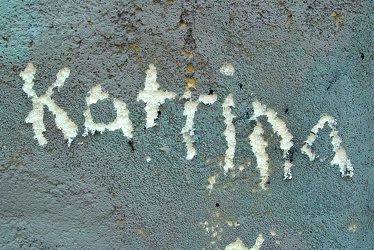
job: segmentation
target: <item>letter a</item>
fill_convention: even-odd
[[[75,137],[76,137],[78,128],[76,124],[68,117],[67,112],[60,108],[54,101],[51,97],[53,93],[54,88],[61,88],[64,84],[65,80],[69,77],[70,69],[67,67],[62,68],[57,74],[57,78],[55,82],[48,88],[44,95],[38,96],[37,95],[33,88],[34,86],[34,77],[36,70],[32,63],[30,61],[24,71],[21,71],[20,75],[24,81],[23,90],[28,96],[32,98],[33,108],[30,112],[25,121],[28,123],[32,123],[33,129],[35,134],[34,138],[36,138],[39,144],[43,146],[47,144],[47,140],[43,134],[46,130],[43,120],[44,114],[43,106],[47,106],[49,110],[53,113],[55,117],[55,121],[57,128],[61,130],[64,136],[64,138],[68,140],[68,147]]]
[[[82,136],[87,136],[90,131],[93,135],[97,131],[103,133],[107,129],[110,131],[115,131],[113,130],[121,129],[125,137],[132,138],[132,123],[129,117],[129,111],[126,106],[124,102],[117,99],[118,98],[113,98],[113,102],[117,115],[116,119],[112,122],[108,124],[102,123],[95,123],[92,117],[90,109],[90,105],[94,104],[100,100],[105,100],[103,99],[109,98],[109,94],[102,91],[100,85],[96,85],[90,89],[88,98],[86,96],[86,100],[88,108],[84,111],[85,121],[85,130]]]

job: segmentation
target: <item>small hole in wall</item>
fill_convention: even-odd
[[[360,56],[363,61],[365,57],[363,53],[361,51]]]
[[[209,89],[209,93],[207,94],[211,95],[215,92],[211,89]]]
[[[287,108],[283,111],[286,113],[290,112],[289,111],[289,109]]]
[[[161,115],[161,111],[157,111],[157,117],[158,119]]]
[[[221,206],[220,205],[218,202],[214,205],[217,207]]]
[[[239,88],[242,89],[243,86],[240,82],[239,84]]]

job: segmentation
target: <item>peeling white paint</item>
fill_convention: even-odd
[[[263,135],[264,131],[260,122],[257,122],[257,123],[253,131],[249,137],[250,141],[250,143],[252,146],[252,150],[256,158],[257,164],[257,168],[259,169],[260,173],[261,180],[260,185],[265,191],[267,188],[265,185],[268,179],[269,175],[269,158],[267,153],[266,152],[266,148],[268,144],[264,139]]]
[[[289,131],[284,121],[277,117],[277,112],[270,108],[267,108],[266,105],[261,104],[259,101],[255,100],[252,104],[254,109],[254,113],[250,119],[257,121],[257,118],[263,115],[267,117],[269,122],[272,126],[273,130],[281,137],[280,143],[280,147],[283,151],[283,157],[285,158],[285,162],[283,166],[284,168],[284,180],[293,178],[290,171],[292,164],[288,158],[290,150],[293,145],[292,141],[293,137]]]
[[[24,70],[20,72],[20,75],[24,81],[23,90],[28,96],[32,98],[33,108],[28,115],[25,121],[28,123],[32,123],[33,129],[35,134],[34,138],[37,139],[38,143],[43,146],[47,144],[47,140],[42,133],[46,131],[43,119],[44,117],[44,106],[47,106],[49,110],[53,113],[55,117],[55,121],[57,128],[61,130],[65,138],[68,142],[69,147],[72,141],[76,137],[78,128],[76,124],[68,117],[67,112],[58,106],[51,97],[53,93],[54,88],[58,87],[58,91],[64,84],[65,80],[69,77],[70,69],[67,67],[62,68],[56,75],[56,80],[53,84],[49,86],[46,92],[42,95],[38,97],[36,93],[33,88],[34,86],[34,77],[36,70],[31,61]]]
[[[185,103],[183,115],[186,116],[186,123],[184,127],[182,128],[181,133],[183,137],[185,144],[186,142],[187,152],[186,159],[191,161],[194,157],[196,153],[196,151],[193,146],[194,141],[192,138],[194,134],[193,123],[194,125],[194,118],[199,102],[201,102],[207,105],[213,104],[217,99],[217,95],[215,94],[211,95],[201,94],[199,97],[198,101],[192,101],[190,100]]]
[[[92,116],[90,109],[90,105],[94,104],[100,100],[105,100],[103,99],[109,98],[109,93],[103,92],[100,85],[96,85],[90,89],[88,98],[86,97],[87,108],[83,113],[85,117],[85,130],[82,136],[87,136],[89,133],[94,134],[96,131],[102,133],[106,130],[113,131],[119,129],[121,129],[125,137],[132,138],[132,123],[129,117],[129,111],[126,106],[124,102],[117,99],[118,98],[113,98],[113,104],[116,111],[116,119],[108,124],[102,123],[95,123]]]
[[[254,245],[250,248],[246,247],[244,243],[243,243],[239,237],[238,236],[236,241],[231,243],[225,247],[225,250],[259,250],[261,247],[264,241],[263,235],[260,233],[256,239],[256,241]]]
[[[335,118],[329,115],[324,114],[317,123],[311,130],[311,132],[304,143],[303,147],[301,149],[302,153],[307,155],[310,161],[314,161],[318,156],[312,152],[312,148],[313,144],[318,137],[318,133],[321,128],[322,130],[326,123],[327,123],[331,130],[330,136],[332,139],[333,150],[335,153],[334,157],[330,163],[332,165],[338,165],[340,169],[341,177],[352,177],[354,174],[354,169],[350,161],[347,156],[345,148],[340,144],[342,144],[342,140],[338,133],[336,126],[336,122]]]
[[[235,69],[233,65],[230,63],[225,63],[220,69],[220,73],[224,75],[231,76],[233,76],[234,72],[235,74]]]
[[[156,125],[155,120],[157,117],[160,105],[164,103],[166,99],[172,99],[177,95],[173,92],[169,91],[165,91],[159,90],[160,85],[156,82],[157,78],[157,71],[155,66],[151,63],[148,70],[146,70],[145,86],[143,90],[139,91],[138,98],[137,96],[137,101],[143,100],[146,104],[145,110],[147,114],[146,121],[146,127],[148,128],[152,127]]]
[[[234,101],[233,99],[233,95],[231,92],[226,98],[223,104],[222,103],[223,111],[223,115],[225,119],[224,121],[226,125],[226,130],[222,133],[225,135],[227,144],[227,149],[225,155],[225,160],[224,171],[225,175],[227,173],[229,169],[234,169],[234,165],[233,161],[235,153],[236,142],[235,133],[235,128],[233,122],[233,118],[236,116],[233,116],[232,112],[231,107],[235,107]]]

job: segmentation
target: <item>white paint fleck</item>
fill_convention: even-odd
[[[238,237],[236,241],[231,243],[225,247],[225,250],[259,250],[264,241],[263,235],[260,233],[257,238],[255,243],[252,248],[247,248],[244,243],[243,243],[239,237]]]
[[[85,120],[85,130],[82,136],[87,136],[89,133],[94,134],[96,131],[102,133],[106,130],[113,131],[119,129],[121,129],[125,137],[132,138],[132,123],[129,117],[129,111],[126,106],[124,102],[117,99],[118,98],[113,98],[113,104],[116,111],[116,119],[108,124],[102,123],[95,123],[92,116],[90,109],[90,105],[97,103],[99,100],[103,100],[109,97],[109,93],[103,92],[100,85],[96,85],[90,89],[88,98],[86,97],[87,108],[84,112]]]
[[[317,123],[311,130],[311,132],[304,143],[303,147],[301,149],[302,153],[307,155],[310,161],[314,161],[318,156],[312,152],[312,148],[313,144],[318,137],[318,133],[321,128],[322,130],[326,123],[327,123],[331,130],[330,136],[332,139],[333,150],[335,153],[334,157],[330,163],[332,165],[338,165],[340,169],[341,177],[353,177],[354,173],[354,169],[350,161],[347,156],[345,148],[340,144],[342,144],[342,140],[338,133],[336,126],[336,122],[335,118],[329,115],[324,114]]]
[[[147,162],[150,162],[152,160],[150,156],[147,156],[146,159]]]
[[[223,115],[225,119],[224,121],[226,125],[226,130],[222,133],[225,135],[227,143],[227,149],[225,155],[225,160],[224,171],[225,175],[227,173],[229,169],[233,169],[235,167],[233,161],[235,153],[236,142],[235,135],[235,128],[233,122],[233,118],[236,116],[233,116],[232,112],[231,107],[235,107],[234,101],[233,99],[233,95],[231,92],[226,98],[223,104],[222,103],[223,111]]]
[[[146,127],[148,128],[152,127],[156,125],[155,120],[157,117],[160,105],[164,103],[166,99],[172,99],[177,95],[173,92],[169,91],[165,91],[159,90],[160,85],[156,82],[157,78],[157,72],[156,68],[154,64],[150,64],[148,70],[146,70],[146,74],[145,85],[144,90],[139,91],[137,99],[138,101],[141,100],[145,102],[146,104],[145,110],[147,114],[146,123]]]
[[[186,123],[184,127],[182,128],[181,133],[183,137],[185,144],[186,142],[187,152],[186,159],[191,161],[194,157],[196,153],[196,151],[193,146],[194,141],[192,138],[194,135],[194,130],[193,126],[194,122],[194,118],[199,102],[201,102],[207,105],[213,104],[217,99],[217,95],[216,94],[210,95],[201,94],[199,97],[198,101],[192,101],[190,100],[185,103],[183,115],[186,116]]]
[[[211,192],[216,181],[216,177],[219,175],[217,174],[215,175],[214,175],[208,178],[208,180],[209,184],[206,186],[210,191]]]
[[[272,126],[273,130],[281,137],[280,143],[280,147],[283,151],[283,157],[285,158],[284,169],[284,180],[293,178],[290,171],[292,164],[288,158],[290,150],[293,145],[292,141],[293,137],[289,131],[287,127],[285,122],[278,117],[276,112],[272,109],[267,107],[256,100],[252,104],[254,109],[254,113],[250,119],[257,121],[257,118],[263,115],[267,117],[269,122]]]
[[[225,63],[220,69],[220,73],[224,75],[230,76],[234,76],[233,75],[235,72],[234,66],[230,63]]]
[[[199,102],[201,102],[205,104],[205,105],[209,105],[214,103],[217,99],[217,95],[215,94],[210,94],[212,95],[206,94],[200,94],[199,97]]]
[[[260,173],[261,181],[259,185],[265,190],[268,188],[265,185],[268,179],[269,175],[269,158],[267,153],[266,152],[266,148],[268,144],[264,139],[263,135],[264,131],[262,127],[262,125],[258,120],[257,123],[253,131],[249,137],[253,152],[256,158],[257,164],[257,168],[259,169]]]
[[[58,87],[58,91],[64,84],[65,80],[69,77],[70,69],[67,67],[62,68],[56,75],[56,81],[52,85],[48,87],[47,91],[42,95],[38,97],[36,93],[33,88],[34,86],[34,77],[36,70],[31,61],[24,70],[20,72],[20,75],[24,81],[23,90],[28,96],[32,98],[33,108],[28,115],[25,121],[28,123],[32,123],[33,129],[35,134],[34,138],[37,139],[38,143],[43,146],[47,144],[47,140],[42,133],[46,131],[43,119],[44,119],[44,106],[47,106],[50,111],[54,114],[55,118],[55,122],[58,129],[62,131],[64,137],[68,142],[69,147],[72,141],[76,137],[78,128],[76,124],[68,117],[67,112],[58,106],[51,97],[53,93],[54,88]]]

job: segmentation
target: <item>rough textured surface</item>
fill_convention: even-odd
[[[373,97],[373,42],[374,6],[371,0],[339,1],[138,1],[11,0],[0,2],[0,119],[1,123],[0,190],[0,249],[223,249],[238,239],[250,250],[260,235],[263,239],[261,249],[370,249],[374,242]],[[19,75],[31,61],[36,69],[34,90],[38,96],[42,96],[56,79],[57,72],[64,67],[70,67],[70,74],[62,87],[53,91],[52,99],[78,127],[78,135],[68,147],[61,130],[56,127],[54,115],[44,107],[45,136],[49,142],[43,147],[35,140],[32,125],[24,121],[33,107],[32,101],[22,89],[24,82]],[[270,168],[265,191],[260,186],[261,179],[249,137],[257,123],[249,119],[253,114],[252,103],[256,100],[276,111],[292,135],[294,146],[290,155],[292,179],[283,181],[284,152],[280,147],[280,139],[264,115],[256,119],[262,124]],[[133,128],[131,140],[119,130],[83,136],[87,92],[97,84],[112,97],[90,106],[94,122],[111,123],[116,115],[111,99],[116,98],[126,103]],[[313,163],[300,150],[313,127],[324,113],[335,117],[342,143],[355,170],[353,177],[340,178],[339,166],[330,164],[334,154],[330,137],[331,129],[326,126],[319,132],[312,151],[319,156]],[[157,80],[161,90],[177,93],[175,99],[167,99],[159,108],[155,126],[146,129],[146,103],[137,100],[138,92],[144,89],[146,71],[152,62],[157,69]],[[200,103],[195,114],[191,136],[196,153],[192,160],[186,160],[186,148],[181,131],[187,121],[183,114],[186,98],[181,98],[188,89],[191,93],[191,100],[196,102],[201,94],[217,94],[217,101],[209,105]],[[227,145],[222,104],[230,93],[236,106],[231,107],[236,137],[234,167],[226,175],[223,169]],[[220,74],[220,68],[231,63],[229,74]]]

